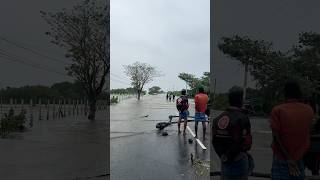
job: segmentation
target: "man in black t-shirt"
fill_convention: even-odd
[[[221,175],[222,179],[227,180],[247,180],[249,174],[253,167],[253,162],[251,156],[246,152],[250,150],[252,143],[251,130],[251,126],[250,121],[248,117],[242,108],[242,98],[243,92],[240,88],[229,92],[229,107],[223,113],[213,120],[212,129],[212,144],[217,154],[221,160]]]
[[[188,110],[189,106],[188,99],[186,95],[186,90],[183,89],[181,92],[182,95],[176,100],[176,106],[178,111],[179,111],[178,128],[178,133],[180,133],[180,125],[182,118],[184,121],[184,127],[183,134],[185,134],[186,127],[187,125],[187,121],[189,113]]]

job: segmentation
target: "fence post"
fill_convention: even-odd
[[[63,103],[62,105],[63,101],[60,99],[59,113],[61,118],[63,118]]]
[[[33,127],[33,101],[34,100],[30,99],[30,104],[29,108],[30,116],[29,126],[32,127]]]
[[[63,99],[63,117],[67,116],[66,115],[66,99]]]
[[[39,120],[42,120],[42,103],[40,98],[39,101]]]
[[[85,102],[84,107],[84,112],[86,117],[87,115],[87,100],[85,100],[84,104]]]
[[[4,117],[3,116],[3,108],[2,110],[3,106],[3,100],[1,96],[0,101],[1,101],[0,104],[0,111],[1,115],[0,118]]]
[[[23,105],[24,107],[24,99],[21,99],[20,104],[21,102],[21,111],[22,113],[24,109]]]
[[[53,119],[55,119],[55,101],[57,100],[53,99],[53,104],[52,102],[53,108],[53,114],[52,112],[53,116]]]
[[[58,103],[58,118],[61,118],[61,112],[60,114],[61,108],[61,100],[59,98]]]
[[[73,117],[75,114],[75,100],[72,100],[72,107]]]
[[[83,115],[83,100],[81,98],[80,103],[80,115]]]
[[[13,104],[13,100],[14,99],[10,98],[10,106],[9,111],[12,107],[12,110],[14,108]]]
[[[71,109],[70,103],[71,105],[71,101],[72,100],[68,99],[68,107],[67,105],[68,113],[69,117],[71,114],[71,110],[70,107]]]
[[[17,108],[17,99],[14,99],[14,110],[18,109]]]
[[[50,101],[51,100],[47,99],[47,109],[46,107],[47,111],[47,120],[49,120],[49,111],[50,105]]]

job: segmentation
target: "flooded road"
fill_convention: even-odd
[[[168,136],[162,136],[162,132],[156,129],[157,122],[168,122],[168,115],[177,115],[177,111],[175,106],[175,102],[166,101],[165,95],[157,95],[153,96],[145,96],[139,101],[134,98],[128,99],[110,107],[110,137],[111,167],[111,179],[121,180],[160,179],[158,180],[173,179],[188,179],[192,180],[199,179],[209,179],[209,163],[210,155],[209,150],[203,150],[196,142],[186,129],[186,135],[178,134],[176,123],[164,129],[164,131],[168,132]],[[210,132],[207,132],[207,139],[202,143],[209,149],[209,136]],[[194,105],[191,101],[190,115],[194,115]],[[194,122],[187,123],[194,132]],[[202,127],[199,123],[199,138],[202,134]],[[194,158],[194,163],[191,162],[191,153]],[[193,139],[193,143],[189,144],[188,139]],[[181,130],[184,128],[181,123]]]
[[[105,174],[109,171],[109,162],[108,148],[109,138],[107,124],[107,117],[108,113],[105,111],[97,111],[96,122],[91,122],[84,116],[75,116],[58,119],[35,121],[35,126],[26,132],[20,133],[16,133],[13,138],[4,139],[0,139],[0,179],[9,180],[21,180],[25,179],[42,180],[73,180],[88,179],[88,177],[93,177]],[[106,177],[97,178],[89,179],[106,179]]]
[[[188,139],[193,137],[188,131],[185,137],[177,133],[177,125],[174,124],[164,129],[169,135],[164,137],[155,127],[158,122],[164,122],[168,121],[168,116],[177,114],[175,103],[166,101],[165,95],[159,95],[155,96],[144,96],[140,102],[134,98],[125,100],[118,104],[111,106],[110,111],[111,118],[110,131],[111,171],[111,179],[122,180],[136,180],[152,179],[161,180],[172,179],[183,180],[188,179],[192,180],[203,179],[210,179],[209,173],[206,169],[202,176],[200,171],[206,168],[202,167],[210,167],[212,172],[216,171],[220,171],[220,161],[215,152],[210,152],[209,136],[211,132],[207,132],[207,139],[202,143],[206,146],[207,150],[203,150],[193,139],[193,143],[189,144]],[[260,117],[250,117],[253,139],[253,145],[250,152],[254,159],[255,163],[255,167],[254,172],[270,174],[272,162],[272,151],[270,146],[272,141],[272,134],[269,125],[269,119]],[[198,159],[204,162],[200,169],[191,164],[190,154],[192,154]],[[250,177],[251,180],[264,180],[265,178]],[[194,103],[190,108],[190,114],[193,115],[194,111]],[[194,122],[188,123],[194,133]],[[214,111],[213,117],[218,116],[221,111]],[[202,134],[201,125],[199,125],[199,138]],[[306,174],[310,176],[310,171],[306,169]],[[220,179],[216,176],[211,179]],[[211,159],[211,168],[210,165],[210,157]]]

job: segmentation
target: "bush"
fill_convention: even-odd
[[[112,96],[111,100],[110,101],[111,104],[115,104],[118,103],[118,97]]]
[[[228,98],[227,94],[217,94],[215,98],[215,102],[213,102],[213,105],[215,106],[213,106],[215,110],[224,110],[229,106],[228,102]]]
[[[3,137],[5,137],[12,132],[21,131],[23,131],[25,128],[25,124],[24,126],[26,119],[26,112],[24,111],[17,115],[14,115],[14,110],[12,109],[10,109],[8,113],[6,113],[4,118],[1,119],[0,124],[0,135]]]

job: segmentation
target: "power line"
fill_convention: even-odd
[[[61,73],[54,70],[49,69],[42,67],[29,63],[26,62],[16,57],[11,56],[0,51],[0,55],[1,59],[3,59],[18,63],[31,67],[37,69],[42,70],[44,71],[53,73],[58,74],[62,76],[67,77],[66,74]]]
[[[116,79],[127,83],[128,81],[129,80],[123,79],[122,79],[118,77],[113,74],[109,74],[112,75],[109,77],[112,77]]]
[[[21,59],[19,60],[23,59],[28,61],[29,63],[30,61],[30,60],[24,57],[19,56],[10,52],[6,51],[2,49],[0,49],[0,52],[3,52],[1,53],[12,58]]]
[[[129,84],[120,80],[116,79],[115,80],[112,76],[111,78],[112,80],[119,83],[127,85],[129,85]]]
[[[117,75],[113,73],[109,73],[112,75],[120,79],[125,80],[127,81],[128,79],[123,78],[118,75]]]
[[[130,85],[129,84],[122,81],[116,80],[117,79],[112,79],[112,81],[126,85]]]
[[[2,36],[0,36],[0,40],[2,40],[17,47],[25,50],[37,55],[45,58],[49,60],[54,61],[65,65],[69,65],[64,61],[56,58],[51,57],[33,49],[22,45],[16,42],[11,41]]]

